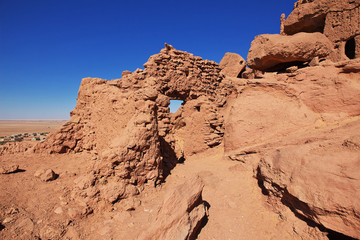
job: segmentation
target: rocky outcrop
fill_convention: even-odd
[[[283,204],[289,208],[300,218],[312,226],[316,226],[326,232],[335,236],[348,236],[359,239],[359,205],[357,200],[358,196],[359,180],[357,176],[359,156],[359,143],[360,87],[359,82],[353,80],[360,78],[357,69],[357,60],[353,60],[334,64],[325,61],[318,66],[299,69],[292,73],[266,75],[261,79],[250,79],[237,86],[237,93],[232,95],[228,100],[224,139],[225,145],[225,154],[229,159],[239,161],[254,167],[255,174],[263,191],[269,198],[276,211],[280,211],[277,207]]]
[[[360,1],[336,0],[311,0],[313,1],[305,0],[300,0],[295,3],[294,8],[292,12],[287,18],[284,25],[285,29],[285,33],[291,35],[300,32],[323,32],[324,30],[326,18],[328,17],[327,14],[337,12],[340,14],[343,12],[359,7]],[[352,24],[349,19],[348,24]],[[354,26],[357,24],[354,22]]]
[[[271,196],[275,196],[281,199],[281,202],[287,206],[310,223],[314,223],[320,226],[354,238],[360,238],[360,209],[359,196],[360,180],[357,173],[360,171],[359,161],[360,139],[360,121],[346,125],[346,131],[343,129],[337,129],[331,134],[317,134],[317,139],[321,136],[324,140],[305,141],[294,146],[287,146],[279,148],[273,151],[268,151],[262,159],[259,166],[257,175],[263,187]]]
[[[257,36],[252,43],[247,59],[248,65],[251,68],[263,71],[280,71],[292,66],[301,65],[305,62],[310,61],[316,57],[321,58],[325,58],[334,61],[339,61],[353,59],[360,57],[360,1],[346,1],[348,0],[334,1],[316,0],[310,1],[300,0],[295,5],[294,10],[284,22],[284,16],[281,17],[281,35],[271,35],[269,34]]]
[[[301,0],[296,3],[293,12],[289,15],[284,23],[284,33],[291,35],[301,32],[321,32],[332,41],[335,47],[336,55],[337,60],[342,60],[350,58],[356,58],[360,56],[359,40],[358,37],[360,34],[360,27],[359,23],[360,15],[360,1],[334,0],[329,1],[327,0],[321,0],[307,1]],[[357,46],[352,54],[346,54],[347,43],[353,40],[355,41]]]
[[[349,62],[341,63],[340,62],[337,66],[342,68],[342,72],[345,73],[359,73],[360,71],[360,59],[357,59],[357,60]]]
[[[330,64],[324,63],[319,66],[303,68],[298,70],[293,73],[287,73],[270,75],[266,75],[261,79],[250,79],[242,83],[237,86],[237,93],[228,98],[227,111],[227,115],[225,115],[225,150],[230,151],[255,145],[258,143],[270,141],[286,135],[290,132],[295,131],[300,128],[304,128],[325,122],[331,122],[338,121],[360,115],[360,91],[354,89],[360,89],[360,83],[353,80],[358,77],[359,73],[357,69],[358,64],[358,60],[353,60],[336,64]]]
[[[281,25],[282,35],[260,35],[253,41],[247,61],[250,68],[263,71],[279,71],[272,75],[265,73],[257,79],[250,79],[235,87],[238,92],[228,99],[227,114],[225,118],[225,155],[230,159],[252,165],[259,184],[275,211],[281,211],[280,206],[284,205],[293,211],[297,217],[327,233],[330,240],[344,237],[359,238],[360,226],[358,194],[359,182],[357,176],[359,156],[359,145],[360,87],[359,82],[354,80],[359,78],[359,64],[357,59],[359,55],[359,1],[341,1],[301,0],[296,3],[294,10]]]
[[[139,239],[146,240],[155,239],[164,240],[168,239],[189,240],[196,239],[197,235],[206,221],[208,214],[207,207],[202,199],[202,192],[204,185],[199,177],[190,179],[168,193],[164,200],[162,205],[150,227],[147,232],[141,235]]]
[[[313,125],[319,117],[319,116],[303,103],[295,98],[294,93],[291,93],[291,89],[274,82],[266,82],[259,84],[255,83],[244,86],[240,95],[230,100],[228,105],[229,111],[225,121],[225,154],[231,155],[234,151],[238,154],[247,154],[253,152],[251,149],[247,150],[247,148],[262,142],[266,142],[272,139],[276,139],[298,129],[298,128]]]
[[[293,65],[299,65],[304,62],[310,61],[316,57],[323,58],[331,58],[333,51],[332,43],[321,33],[299,33],[293,36],[289,36],[270,34],[260,35],[255,38],[251,45],[247,58],[247,63],[250,68],[263,71],[276,71],[284,69]]]
[[[234,53],[227,52],[229,53],[225,53],[224,57],[222,59],[219,64],[219,66],[222,70],[220,72],[226,76],[231,77],[241,77],[241,73],[245,70],[246,65],[246,61],[238,54]]]

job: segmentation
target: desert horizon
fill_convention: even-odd
[[[0,137],[5,136],[9,136],[15,134],[35,132],[51,132],[57,129],[66,122],[70,120],[68,119],[0,119]]]

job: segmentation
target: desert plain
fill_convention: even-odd
[[[26,133],[51,132],[57,129],[67,121],[68,120],[37,120],[33,119],[35,120],[0,120],[0,136],[9,136],[15,134]]]

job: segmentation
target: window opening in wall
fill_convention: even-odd
[[[183,103],[185,101],[179,100],[170,100],[170,106],[169,104],[170,110],[171,113],[175,113]]]
[[[355,57],[355,49],[356,43],[355,45],[355,40],[356,39],[353,38],[349,39],[346,43],[345,48],[345,52],[346,56],[350,59],[354,59]]]

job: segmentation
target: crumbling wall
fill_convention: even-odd
[[[88,174],[79,178],[76,182],[76,187],[72,194],[74,198],[86,198],[90,207],[100,199],[113,203],[119,200],[139,193],[145,183],[157,184],[168,175],[177,162],[182,161],[190,155],[221,144],[224,135],[223,118],[220,108],[224,106],[226,97],[231,91],[232,86],[223,83],[224,75],[220,73],[221,69],[217,63],[197,57],[192,54],[177,50],[168,44],[158,54],[151,56],[145,66],[144,70],[138,69],[132,73],[128,71],[124,71],[121,79],[116,79],[109,81],[97,78],[86,78],[82,80],[75,109],[71,113],[71,120],[56,132],[50,135],[44,143],[40,143],[33,149],[37,152],[64,153],[88,152],[92,154],[91,160],[95,160],[93,168]],[[176,113],[170,113],[169,105],[171,99],[184,100],[183,107]]]
[[[217,63],[213,61],[205,60],[192,54],[174,49],[171,45],[166,45],[166,48],[161,50],[159,54],[155,54],[149,58],[148,62],[144,64],[147,81],[147,85],[151,86],[156,89],[159,93],[163,94],[171,98],[186,101],[197,98],[203,95],[212,96],[216,95],[217,90],[224,76],[220,74],[221,69]]]

